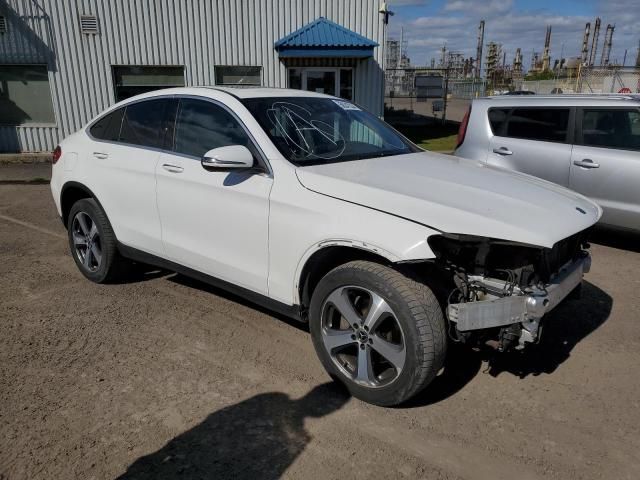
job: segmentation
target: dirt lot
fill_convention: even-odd
[[[68,254],[64,229],[56,215],[47,185],[0,185],[0,479],[19,479],[198,478],[289,478],[570,479],[577,478],[640,479],[640,274],[640,254],[631,239],[621,248],[593,245],[594,266],[587,278],[582,302],[564,303],[549,319],[543,344],[524,353],[493,358],[466,351],[454,351],[450,362],[428,391],[404,408],[382,409],[351,399],[329,381],[317,361],[306,329],[253,307],[242,300],[173,274],[152,271],[126,284],[103,286],[91,284],[80,275]]]

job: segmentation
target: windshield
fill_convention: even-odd
[[[282,154],[291,162],[299,166],[314,164],[346,161],[416,152],[420,150],[385,123],[357,106],[347,101],[329,98],[308,97],[244,98],[243,103],[254,116]]]

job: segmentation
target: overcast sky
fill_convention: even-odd
[[[596,16],[602,20],[597,58],[599,64],[607,23],[616,24],[610,60],[622,62],[625,50],[628,49],[626,65],[634,65],[640,38],[640,0],[390,0],[386,3],[395,14],[390,20],[388,38],[399,38],[401,25],[408,43],[408,53],[413,65],[427,65],[434,56],[438,62],[442,45],[446,44],[449,50],[460,51],[466,57],[475,57],[478,25],[481,19],[485,20],[485,54],[487,42],[494,41],[502,44],[507,53],[507,62],[511,63],[517,47],[522,49],[524,67],[528,68],[533,50],[542,53],[547,25],[552,25],[551,58],[559,58],[563,48],[565,58],[579,56],[586,22],[591,22],[592,34]]]

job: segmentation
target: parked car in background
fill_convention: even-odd
[[[515,91],[510,91],[504,94],[507,95],[535,95],[536,93],[532,91],[528,90],[513,90]]]
[[[121,277],[131,261],[149,263],[226,288],[249,300],[310,324],[313,343],[324,368],[359,398],[382,406],[404,402],[429,384],[443,365],[449,338],[474,345],[487,343],[502,351],[539,341],[542,318],[580,284],[590,265],[585,235],[602,214],[598,206],[581,195],[543,181],[455,157],[424,152],[373,115],[348,101],[317,93],[283,89],[202,87],[159,90],[118,103],[62,142],[54,154],[51,188],[57,210],[66,226],[71,254],[81,273],[98,284]]]
[[[478,160],[488,164],[530,174],[569,188],[593,199],[603,208],[602,224],[640,231],[640,97],[619,95],[581,95],[543,96],[537,95],[520,97],[490,97],[474,100],[460,128],[460,134],[455,154],[460,157]]]

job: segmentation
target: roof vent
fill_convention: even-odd
[[[0,15],[0,34],[3,34],[7,32],[7,24],[6,17]]]
[[[84,34],[98,34],[98,23],[96,15],[88,15],[84,14],[80,16],[80,20],[81,32]]]

